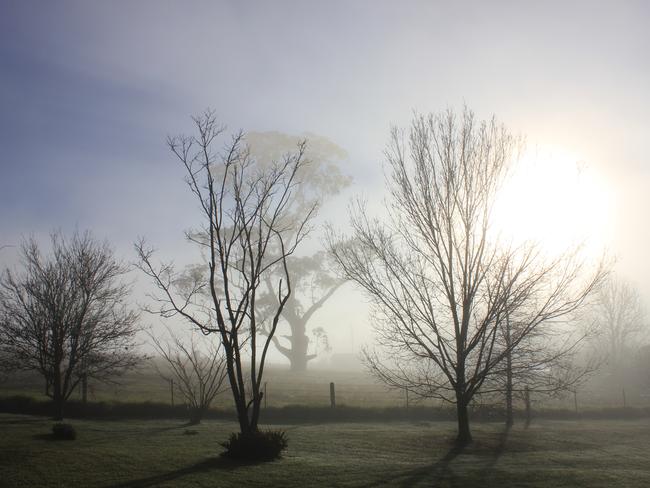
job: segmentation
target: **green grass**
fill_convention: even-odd
[[[650,421],[545,421],[534,424],[527,430],[517,426],[506,436],[500,424],[474,424],[473,429],[475,443],[461,453],[452,450],[454,423],[440,422],[374,424],[322,424],[286,426],[290,447],[281,461],[255,465],[237,465],[219,458],[220,444],[236,424],[210,421],[189,428],[198,432],[194,435],[186,435],[187,427],[178,421],[72,421],[78,432],[77,441],[52,441],[49,437],[52,421],[45,418],[0,414],[0,487],[126,487],[333,486],[358,487],[391,486],[433,486],[618,487],[650,487]]]

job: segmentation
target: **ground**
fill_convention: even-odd
[[[650,487],[650,420],[618,421],[546,421],[535,423],[527,430],[518,425],[506,435],[501,424],[493,423],[474,424],[475,443],[461,453],[452,448],[454,424],[449,422],[402,423],[354,423],[271,426],[287,430],[291,446],[281,460],[255,465],[237,465],[219,458],[220,444],[236,426],[231,423],[212,421],[189,427],[177,421],[72,421],[79,433],[76,441],[55,441],[49,438],[52,421],[47,418],[1,414],[0,419],[0,487],[209,487],[276,486],[291,487],[314,486],[367,487],[395,486],[488,487],[492,486],[561,487]]]

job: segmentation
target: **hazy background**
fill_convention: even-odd
[[[4,0],[0,5],[0,245],[18,245],[23,235],[34,234],[45,239],[51,229],[91,229],[98,237],[110,239],[123,259],[135,260],[132,242],[143,235],[160,250],[160,256],[189,260],[182,232],[196,223],[197,207],[182,180],[183,171],[164,145],[166,135],[190,130],[189,116],[211,106],[232,130],[278,131],[290,134],[313,133],[328,138],[348,153],[341,170],[355,178],[352,186],[324,209],[324,217],[342,226],[346,201],[353,193],[376,194],[383,189],[382,154],[391,124],[407,125],[414,109],[426,113],[465,103],[483,117],[494,114],[513,131],[527,135],[528,146],[550,146],[575,156],[576,162],[605,183],[609,212],[598,231],[618,259],[618,273],[637,284],[650,305],[650,261],[647,256],[650,233],[650,164],[647,147],[650,130],[649,4],[643,1],[579,2],[360,2],[163,2],[37,2]],[[335,352],[354,352],[370,337],[361,296],[348,284],[326,306],[310,325],[326,327]],[[16,247],[0,250],[1,267],[16,263]],[[546,181],[548,198],[554,198],[553,179]],[[147,282],[140,276],[137,287],[141,295]],[[160,319],[145,317],[155,325]]]

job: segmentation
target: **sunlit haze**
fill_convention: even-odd
[[[614,220],[616,213],[614,188],[596,168],[592,166],[580,155],[556,146],[539,146],[526,149],[516,160],[495,205],[493,231],[503,239],[519,244],[527,241],[537,243],[549,254],[558,254],[580,245],[592,258],[611,250],[615,228]]]

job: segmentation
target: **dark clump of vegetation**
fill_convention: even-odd
[[[53,438],[57,440],[75,440],[77,435],[75,428],[71,424],[63,423],[55,423],[52,428]]]
[[[232,433],[228,441],[220,444],[226,449],[222,454],[222,456],[236,460],[254,462],[270,461],[279,458],[288,445],[286,434],[284,431],[255,431],[247,434],[237,433]]]

